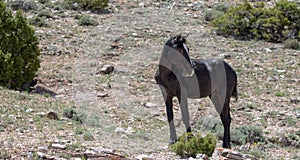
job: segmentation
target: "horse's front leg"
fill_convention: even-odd
[[[173,97],[171,96],[165,96],[165,102],[167,114],[168,123],[169,123],[170,136],[170,140],[169,144],[173,144],[177,141],[177,137],[174,123],[173,106],[173,102],[172,101]]]
[[[187,98],[185,97],[178,96],[178,98],[179,102],[182,115],[183,122],[186,128],[187,133],[190,133],[191,132],[190,121],[189,123],[190,119],[189,116],[188,105]]]

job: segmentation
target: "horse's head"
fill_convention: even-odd
[[[188,53],[189,53],[189,49],[186,44],[186,37],[188,36],[181,36],[181,34],[174,36],[170,38],[169,38],[165,44],[165,45],[170,47],[174,49],[180,53],[189,63],[191,63]]]
[[[180,74],[185,77],[192,76],[194,73],[194,71],[191,65],[191,61],[189,55],[188,56],[189,50],[189,49],[186,44],[186,37],[184,36],[178,35],[170,38],[169,38],[165,44],[165,47],[163,53],[163,57],[167,58],[172,64],[176,66],[177,69],[181,72]],[[165,54],[166,56],[166,57],[164,56]]]

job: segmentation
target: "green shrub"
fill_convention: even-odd
[[[77,127],[75,129],[75,134],[82,134],[87,130],[83,127],[81,126]]]
[[[284,46],[286,48],[298,50],[300,50],[300,42],[295,39],[289,39],[285,41]]]
[[[215,117],[205,116],[207,117],[202,117],[199,121],[197,127],[201,129],[202,131],[206,131],[214,133],[218,134],[217,135],[217,137],[222,138],[223,136],[224,131],[223,130],[223,126],[220,119],[221,118]]]
[[[8,6],[12,8],[14,10],[22,10],[26,11],[33,10],[37,10],[38,8],[37,4],[35,2],[31,1],[26,1],[16,0],[18,1],[14,1],[8,2]]]
[[[40,55],[40,51],[38,47],[38,41],[34,33],[34,29],[28,24],[27,20],[19,10],[14,16],[11,11],[7,9],[3,1],[0,1],[0,64],[0,85],[13,89],[22,89],[22,86],[32,81],[34,77],[36,72],[40,66],[40,61],[37,57]]]
[[[83,139],[86,141],[90,141],[94,140],[94,137],[93,136],[90,132],[86,131],[83,133]]]
[[[66,118],[72,119],[80,123],[86,122],[85,121],[87,117],[86,113],[84,112],[80,112],[76,110],[73,108],[65,108],[63,112],[63,116],[68,117]]]
[[[252,148],[246,153],[254,156],[257,158],[269,158],[270,156],[261,148],[263,147],[259,148],[261,147],[256,147]]]
[[[48,10],[46,9],[41,10],[38,14],[38,17],[53,18],[54,18],[53,14]]]
[[[219,3],[221,4],[218,4],[210,9],[210,10],[205,11],[204,18],[205,21],[211,21],[218,18],[222,17],[228,10],[230,7],[230,5],[223,3]]]
[[[248,143],[253,144],[253,143],[264,142],[266,141],[265,137],[263,135],[263,130],[261,127],[250,125],[241,125],[236,128],[231,130],[231,141],[236,144],[240,145]]]
[[[78,21],[78,25],[83,26],[97,26],[98,24],[98,22],[94,19],[92,18],[88,15],[83,15],[83,17],[82,15]]]
[[[204,18],[205,21],[211,21],[218,18],[223,16],[225,14],[223,12],[212,9],[211,10],[207,10],[205,13]]]
[[[46,19],[45,17],[36,17],[28,19],[29,24],[30,24],[37,27],[49,27],[49,24],[47,24]]]
[[[71,119],[73,118],[76,113],[77,115],[77,111],[73,108],[65,108],[63,111],[63,116],[68,118]]]
[[[251,39],[253,38],[261,40],[265,40],[271,42],[281,42],[290,37],[297,38],[299,39],[300,21],[300,11],[296,3],[289,2],[286,0],[279,0],[273,8],[266,8],[263,2],[258,2],[256,6],[251,5],[248,1],[244,1],[244,3],[235,7],[230,8],[225,15],[212,21],[211,25],[217,28],[217,33],[224,36],[233,36],[239,39]]]
[[[11,155],[7,152],[3,150],[1,150],[0,153],[0,159],[11,159]]]
[[[101,10],[108,6],[108,0],[65,0],[65,8],[77,10],[79,9],[90,10]],[[76,4],[78,5],[75,5]]]
[[[193,157],[195,158],[197,154],[205,154],[209,156],[213,156],[212,155],[216,146],[216,139],[212,134],[208,134],[204,137],[203,138],[199,132],[196,136],[194,136],[190,133],[187,133],[180,137],[179,141],[174,144],[170,146],[171,150],[177,154],[178,155],[184,157]]]
[[[218,11],[220,11],[224,13],[225,13],[229,10],[230,6],[229,4],[225,3],[222,3],[218,4],[214,7],[212,8]]]
[[[38,0],[38,2],[43,4],[50,3],[50,0]]]

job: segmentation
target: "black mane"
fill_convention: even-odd
[[[185,37],[180,35],[175,35],[177,36],[172,36],[174,37],[169,38],[165,44],[165,45],[176,48],[184,48],[183,44],[186,44],[187,41]]]

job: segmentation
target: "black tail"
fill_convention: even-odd
[[[236,83],[233,91],[231,96],[235,97],[236,101],[238,100],[238,96],[237,87],[237,83]]]

